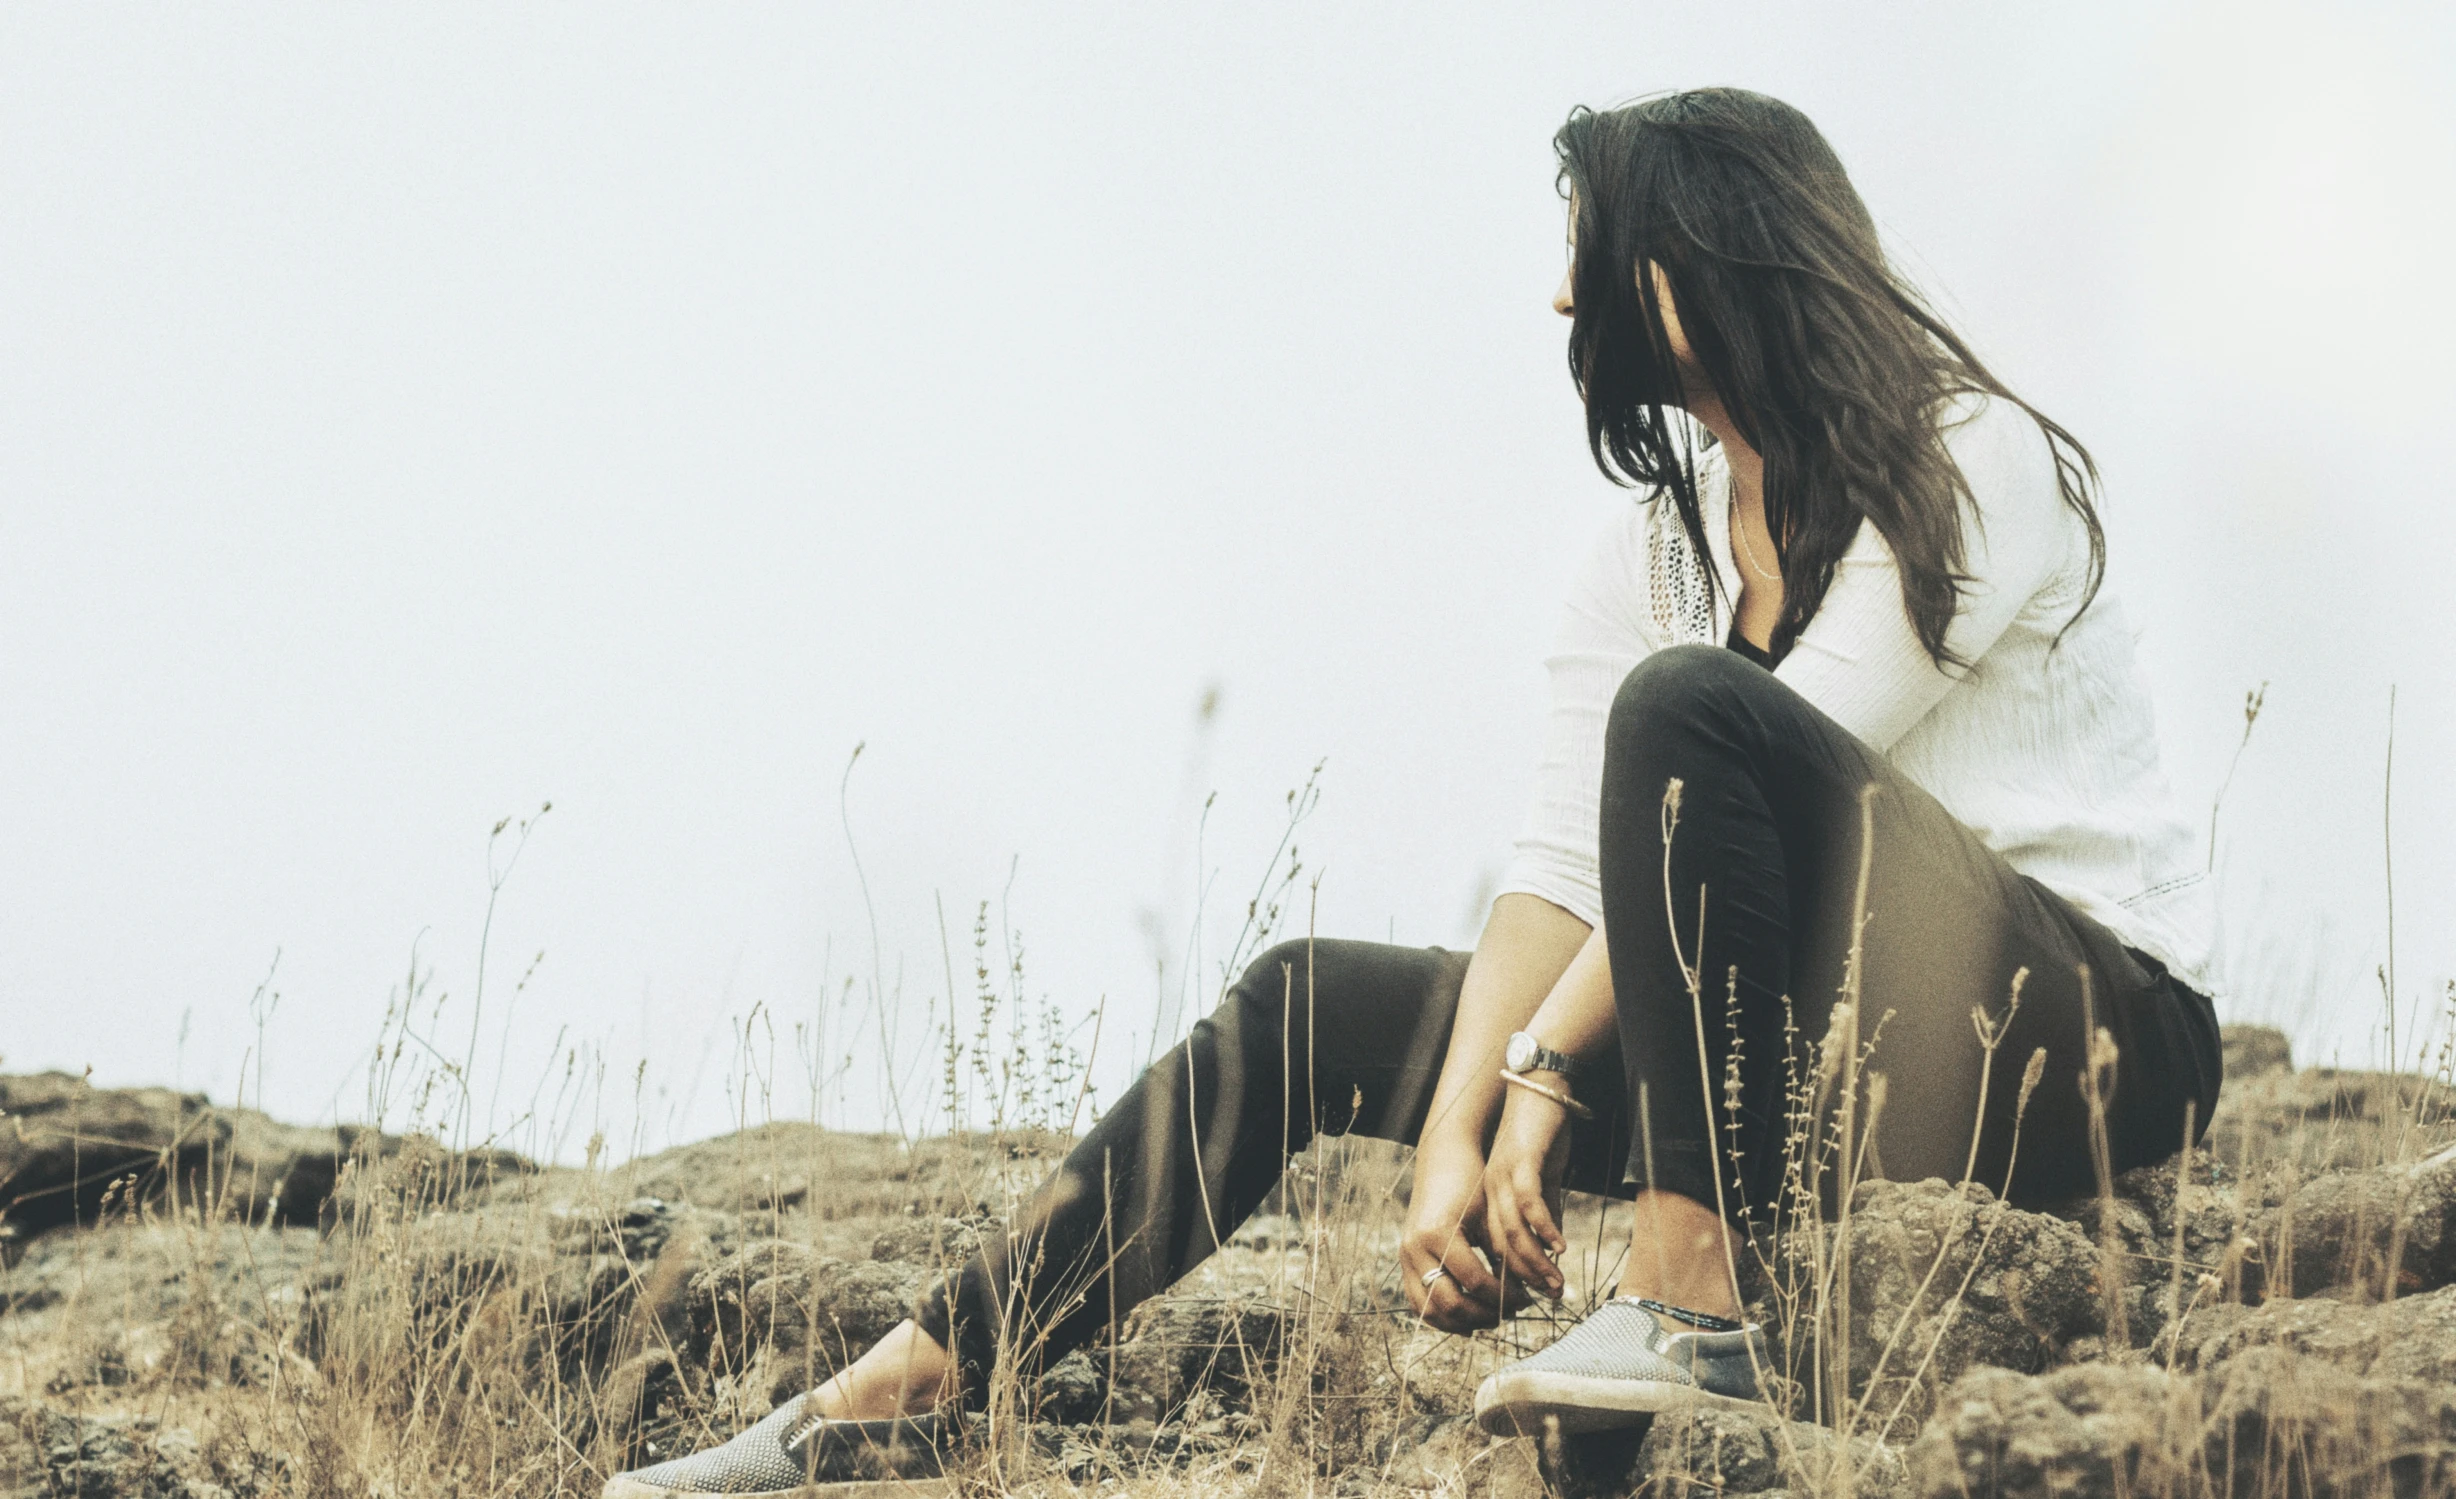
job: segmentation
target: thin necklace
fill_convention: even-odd
[[[1780,573],[1767,570],[1757,560],[1742,524],[1735,497],[1731,504],[1731,530],[1738,543],[1741,552],[1750,569],[1768,582],[1781,582]]]

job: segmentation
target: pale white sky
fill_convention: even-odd
[[[2003,373],[2101,457],[2116,577],[2155,677],[2178,794],[2205,810],[2256,682],[2272,687],[2227,803],[2222,852],[2239,1013],[2288,1013],[2311,1047],[2368,1056],[2385,944],[2382,777],[2390,684],[2398,689],[2394,817],[2400,988],[2422,997],[2456,971],[2456,671],[2447,636],[2450,183],[2456,31],[2441,5],[2114,5],[891,7],[11,8],[0,52],[0,1063],[232,1092],[256,1035],[249,1000],[279,951],[264,1086],[286,1115],[355,1114],[380,1017],[416,953],[446,1001],[437,1041],[465,1045],[495,819],[554,801],[496,911],[478,1084],[510,1114],[584,1042],[611,1079],[591,1123],[650,1142],[717,1129],[741,1091],[731,1020],[765,1005],[782,1051],[847,979],[900,993],[906,1064],[945,988],[938,902],[968,991],[971,914],[990,898],[1023,933],[1025,990],[1083,1018],[1107,995],[1099,1069],[1112,1096],[1153,1028],[1151,913],[1182,952],[1206,869],[1215,960],[1275,839],[1285,792],[1325,759],[1320,807],[1298,836],[1325,932],[1460,944],[1521,812],[1540,702],[1539,660],[1568,568],[1623,497],[1589,467],[1549,298],[1563,259],[1548,137],[1570,105],[1722,81],[1780,94],[1820,121],[1912,266]],[[874,1027],[829,1117],[883,1117]],[[840,820],[839,783],[859,741],[847,802],[872,897],[866,908]],[[513,981],[546,953],[499,1033]]]

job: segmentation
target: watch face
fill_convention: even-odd
[[[1534,1061],[1538,1046],[1536,1039],[1529,1033],[1521,1031],[1512,1034],[1506,1044],[1504,1059],[1506,1067],[1513,1072],[1524,1072],[1530,1069]]]

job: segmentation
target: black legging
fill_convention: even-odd
[[[2097,1025],[2112,1033],[2119,1057],[2107,1105],[2112,1170],[2163,1160],[2207,1123],[2220,1083],[2220,1046],[2211,1003],[2006,861],[1874,751],[1738,652],[1690,645],[1651,654],[1626,678],[1608,722],[1600,821],[1601,884],[1618,1018],[1618,1059],[1579,1082],[1598,1119],[1572,1129],[1566,1186],[1626,1198],[1646,1182],[1715,1207],[1718,1151],[1725,1207],[1736,1216],[1780,1206],[1788,1069],[1810,1068],[1844,983],[1861,849],[1862,790],[1872,787],[1873,848],[1864,926],[1861,1033],[1876,1041],[1867,1067],[1889,1077],[1869,1161],[1892,1179],[1961,1178],[1978,1121],[1977,1180],[2004,1187],[2021,1072],[2039,1047],[2048,1059],[2023,1121],[2010,1199],[2031,1204],[2087,1192],[2095,1180],[2085,1093],[2084,969]],[[1353,1132],[1410,1144],[1420,1136],[1448,1042],[1467,957],[1361,942],[1285,942],[1254,963],[1184,1041],[1149,1069],[1070,1153],[1011,1233],[926,1294],[914,1313],[922,1329],[956,1351],[969,1391],[981,1392],[1001,1337],[1027,1371],[1089,1341],[1214,1252],[1317,1133]],[[1971,1010],[2001,1019],[2019,969],[2028,973],[1981,1102],[1982,1051]],[[1673,778],[1682,783],[1666,888],[1663,798]],[[1726,1110],[1725,1062],[1733,1025],[1741,1041],[1736,1107]],[[1705,1068],[1699,1066],[1699,1017],[1680,963],[1701,973]]]

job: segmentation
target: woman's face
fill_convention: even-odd
[[[1651,274],[1655,293],[1673,358],[1685,370],[1694,367],[1694,355],[1682,327],[1667,276],[1658,264],[1642,261],[1638,268],[1638,274]],[[1565,317],[1574,315],[1573,291],[1576,241],[1576,206],[1573,200],[1570,208],[1568,241],[1570,263],[1552,301],[1553,310]]]

